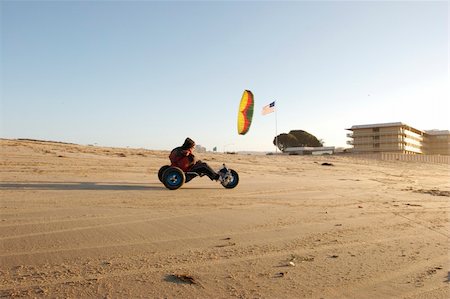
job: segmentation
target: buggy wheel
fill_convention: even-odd
[[[224,188],[230,189],[234,188],[238,185],[239,181],[239,176],[237,172],[232,169],[229,169],[229,173],[228,176],[230,177],[221,183]]]
[[[166,188],[170,189],[171,190],[175,190],[179,188],[184,184],[185,180],[185,175],[183,171],[180,168],[176,167],[168,167],[164,172],[162,176],[162,181]]]
[[[158,177],[161,183],[163,183],[163,175],[164,171],[168,169],[170,166],[168,165],[164,165],[166,166],[162,166],[159,170],[158,173]]]

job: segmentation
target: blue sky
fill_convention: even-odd
[[[279,134],[298,129],[305,130],[324,140],[326,146],[346,146],[346,128],[359,124],[401,121],[419,129],[449,129],[449,2],[365,1],[342,2],[198,1],[3,1],[1,5],[1,117],[0,138],[31,138],[110,146],[170,149],[180,144],[187,135],[210,150],[215,146],[220,150],[274,150],[272,143],[276,130]],[[255,111],[251,128],[246,136],[238,136],[236,120],[240,98],[245,89],[251,90],[255,97]],[[261,108],[275,100],[278,113],[261,116]]]

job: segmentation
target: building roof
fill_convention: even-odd
[[[351,131],[359,129],[379,128],[382,127],[406,127],[410,130],[415,131],[418,133],[425,133],[429,135],[450,135],[450,131],[448,130],[438,130],[436,129],[423,131],[410,126],[404,123],[400,122],[393,122],[389,123],[379,123],[375,124],[359,125],[353,125],[350,129],[346,129]]]
[[[450,135],[450,131],[448,130],[427,130],[424,132],[430,135]]]
[[[364,129],[369,128],[388,127],[406,126],[410,127],[409,126],[401,122],[393,122],[391,123],[380,123],[376,124],[358,125],[354,125],[349,129],[346,130]]]

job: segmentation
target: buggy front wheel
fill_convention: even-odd
[[[230,189],[234,188],[238,185],[239,181],[239,177],[238,173],[234,170],[233,169],[229,169],[229,172],[226,177],[221,183],[224,188]]]

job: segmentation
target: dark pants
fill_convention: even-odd
[[[219,176],[207,163],[200,161],[198,161],[190,170],[190,171],[198,173],[199,175],[202,174],[206,175],[212,180],[217,180]]]

